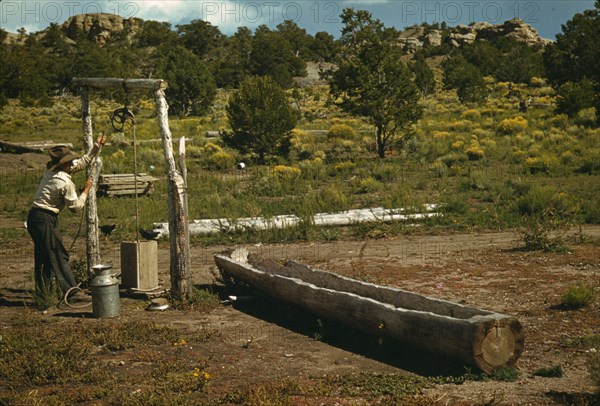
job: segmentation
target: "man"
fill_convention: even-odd
[[[77,285],[69,264],[69,254],[64,245],[58,227],[58,215],[65,206],[74,212],[83,208],[93,181],[89,176],[79,197],[70,175],[87,167],[98,153],[101,147],[106,141],[106,136],[100,136],[94,146],[88,154],[80,157],[65,146],[59,146],[53,147],[49,150],[50,160],[47,164],[44,174],[34,198],[32,206],[27,219],[27,229],[34,242],[35,264],[35,287],[38,292],[49,288],[53,272],[56,277],[64,294],[71,288]],[[77,292],[77,300],[87,301],[91,298],[82,292]]]

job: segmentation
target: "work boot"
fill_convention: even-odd
[[[68,299],[70,302],[77,303],[91,302],[92,301],[92,297],[84,292],[85,291],[78,291],[74,294]]]

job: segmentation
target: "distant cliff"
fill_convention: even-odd
[[[135,34],[138,30],[143,20],[138,18],[123,18],[114,14],[101,13],[103,14],[94,14],[76,15],[71,17],[64,22],[62,26],[63,31],[69,39],[76,40],[79,36],[83,35],[89,39],[93,39],[101,43],[105,41],[116,33],[124,33],[129,36]]]
[[[531,46],[545,46],[553,41],[539,37],[538,32],[530,25],[517,18],[503,23],[504,24],[495,25],[485,22],[474,23],[468,26],[463,25],[459,25],[455,27],[450,27],[444,30],[419,26],[410,27],[401,32],[399,40],[403,47],[405,52],[409,53],[413,53],[426,46],[439,46],[447,44],[454,48],[473,43],[477,40],[492,40],[501,37],[512,38],[525,43]]]
[[[501,37],[513,38],[533,46],[544,46],[553,41],[539,37],[538,32],[530,25],[517,18],[497,25],[481,22],[442,29],[433,28],[421,25],[409,27],[399,33],[399,41],[406,53],[413,53],[426,46],[438,46],[446,44],[453,48],[472,43],[477,40],[491,40]],[[102,44],[115,34],[124,35],[130,38],[139,30],[144,20],[137,18],[123,18],[115,14],[99,13],[72,16],[62,24],[61,28],[70,43],[82,37],[96,41]],[[9,32],[4,42],[21,43],[24,37]],[[44,31],[37,33],[38,37],[44,37]]]

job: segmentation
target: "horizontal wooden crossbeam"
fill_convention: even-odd
[[[135,79],[113,78],[73,78],[73,84],[84,87],[95,88],[116,88],[120,87],[133,90],[138,89],[163,90],[168,87],[168,82],[161,79]]]

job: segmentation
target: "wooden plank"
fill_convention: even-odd
[[[136,185],[132,183],[128,183],[126,184],[116,184],[108,186],[106,185],[100,185],[99,189],[106,190],[134,190],[136,189]],[[144,190],[150,186],[152,186],[147,183],[138,183],[137,185],[137,189],[142,190]]]
[[[285,266],[259,258],[250,256],[243,250],[235,250],[231,256],[215,255],[215,262],[224,274],[247,283],[277,299],[296,304],[322,317],[336,320],[370,334],[388,336],[400,341],[457,358],[488,373],[515,363],[523,351],[524,341],[521,325],[516,318],[506,315],[427,297],[399,289],[370,284],[318,270],[292,261]]]
[[[141,178],[143,179],[138,178],[137,183],[135,179],[131,178],[132,179],[114,180],[115,179],[107,180],[100,180],[99,184],[104,185],[108,187],[115,185],[129,185],[133,186],[137,184],[138,185],[143,185],[155,182],[155,181],[159,179],[149,178]]]
[[[69,148],[73,148],[73,144],[69,143],[56,143],[52,141],[19,142],[0,141],[0,152],[18,153],[43,152],[54,146],[63,145]]]
[[[134,90],[139,89],[159,90],[163,90],[168,87],[168,83],[161,79],[135,79],[113,78],[73,78],[73,84],[84,87],[95,88],[122,88]]]
[[[108,190],[103,192],[103,195],[110,196],[120,196],[135,195],[136,191],[133,189],[129,189],[131,190]],[[145,190],[138,189],[137,191],[137,195],[140,196],[153,193],[152,188]]]

